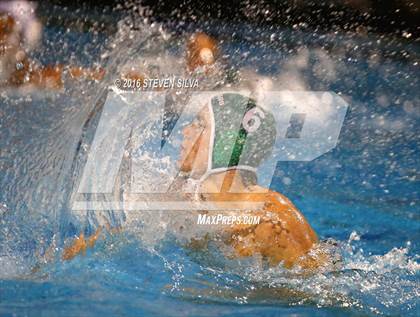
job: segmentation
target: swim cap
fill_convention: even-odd
[[[212,137],[210,143],[210,154],[206,176],[212,173],[232,169],[242,169],[256,172],[256,169],[264,158],[270,154],[274,144],[276,136],[276,130],[274,117],[271,113],[257,105],[255,101],[238,93],[227,93],[213,97],[209,103],[210,113],[212,120]]]

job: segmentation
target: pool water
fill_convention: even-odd
[[[383,315],[419,316],[419,242],[420,238],[419,179],[418,175],[420,138],[418,131],[420,121],[418,67],[415,58],[419,52],[419,46],[386,39],[335,34],[310,34],[287,29],[263,29],[244,26],[208,25],[209,30],[222,38],[222,49],[233,67],[272,78],[278,89],[332,90],[345,98],[349,106],[337,147],[311,162],[279,162],[271,186],[291,199],[302,212],[322,239],[334,239],[343,257],[342,267],[338,270],[303,277],[289,273],[280,267],[263,269],[250,263],[223,260],[213,254],[197,254],[184,248],[157,221],[149,231],[135,228],[100,239],[94,249],[68,262],[59,260],[63,242],[78,231],[65,221],[69,212],[69,197],[76,178],[75,163],[95,127],[95,108],[107,83],[73,83],[60,92],[28,92],[4,90],[0,97],[0,316],[116,316],[350,316]],[[182,44],[176,34],[169,37],[156,27],[142,30],[128,40],[123,31],[113,37],[88,31],[84,33],[48,26],[45,31],[42,48],[34,56],[43,63],[72,61],[87,64],[98,63],[116,71],[131,59],[123,56],[168,52],[180,60]],[[389,57],[389,52],[409,51],[411,58]]]

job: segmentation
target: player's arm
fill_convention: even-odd
[[[102,238],[108,234],[113,234],[121,232],[121,227],[112,227],[108,224],[103,227],[99,227],[95,232],[95,233],[87,237],[82,233],[76,237],[64,248],[62,256],[62,260],[70,260],[77,256],[81,254],[84,255],[89,248],[93,248],[100,237]]]
[[[94,245],[98,238],[102,232],[102,228],[98,228],[94,234],[88,237],[85,237],[83,233],[82,233],[71,242],[71,244],[64,248],[63,254],[62,255],[62,259],[65,260],[70,260],[80,254],[85,254],[87,249],[89,248],[93,248]]]
[[[37,65],[27,59],[25,59],[15,64],[15,69],[9,76],[8,85],[18,87],[25,85],[32,85],[40,88],[55,89],[59,89],[63,87],[65,78],[72,80],[78,80],[83,79],[101,81],[105,74],[105,70],[102,68],[86,68],[75,66],[54,65],[42,66]],[[68,76],[64,76],[67,72]]]

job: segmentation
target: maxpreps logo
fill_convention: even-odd
[[[145,91],[139,93],[111,89],[108,94],[81,176],[72,195],[72,207],[73,211],[102,210],[123,210],[127,211],[160,210],[220,210],[220,204],[216,207],[210,202],[191,199],[194,195],[180,195],[170,189],[181,173],[176,163],[179,159],[182,140],[182,129],[196,118],[199,112],[213,97],[228,93],[239,93],[246,97],[250,95],[250,91],[193,92],[176,100],[165,92]],[[259,186],[269,188],[278,161],[310,161],[333,149],[336,145],[348,106],[341,97],[331,92],[275,91],[268,91],[260,94],[255,102],[264,109],[268,109],[274,116],[276,127],[276,137],[273,149],[269,158],[264,160],[257,170]],[[242,123],[244,129],[251,133],[259,124],[259,120],[263,119],[264,113],[255,109],[245,113]],[[235,201],[226,201],[224,207],[235,210]]]

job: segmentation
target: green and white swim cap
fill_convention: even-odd
[[[257,168],[263,160],[270,154],[274,144],[276,136],[276,129],[274,116],[271,113],[257,105],[255,101],[238,93],[227,93],[213,97],[210,101],[209,107],[212,124],[212,130],[211,135],[208,167],[206,175],[231,169],[242,169],[256,172]]]

